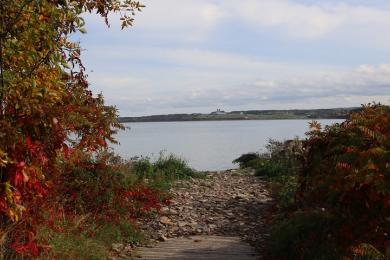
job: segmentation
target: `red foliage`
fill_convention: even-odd
[[[25,254],[27,253],[32,256],[35,257],[39,256],[40,250],[40,249],[37,245],[34,240],[34,234],[31,232],[29,232],[28,235],[27,242],[22,241],[15,241],[11,244],[11,248],[12,248],[19,254]]]
[[[390,227],[389,223],[390,209],[390,171],[389,167],[390,159],[390,107],[378,105],[369,105],[364,107],[362,112],[352,114],[351,118],[342,123],[320,130],[318,124],[312,124],[316,128],[309,133],[309,137],[305,144],[307,151],[306,164],[300,177],[300,191],[298,195],[298,201],[304,210],[316,210],[320,208],[335,218],[335,226],[330,235],[336,240],[336,244],[343,246],[346,252],[351,247],[364,243],[370,244],[382,252],[386,252],[386,245],[389,241]]]
[[[36,256],[39,251],[34,242],[35,226],[42,220],[42,212],[56,206],[49,198],[58,191],[58,186],[64,185],[56,178],[61,177],[59,158],[71,159],[75,150],[92,153],[105,149],[108,141],[114,141],[112,135],[121,126],[117,120],[117,110],[113,107],[105,106],[102,95],[94,96],[88,88],[87,77],[84,73],[85,69],[80,59],[80,45],[69,41],[69,35],[77,31],[83,31],[82,13],[95,11],[107,21],[108,12],[117,12],[121,14],[123,28],[131,24],[133,18],[131,14],[143,7],[138,2],[110,0],[94,1],[50,1],[0,0],[0,7],[0,140],[0,212],[3,226],[11,226],[14,222],[19,222],[9,235],[15,252]]]

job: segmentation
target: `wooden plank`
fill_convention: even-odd
[[[206,236],[196,236],[188,238],[183,238],[169,239],[168,241],[157,244],[154,248],[139,248],[131,259],[144,259],[149,260],[162,259],[179,259],[220,260],[252,260],[256,259],[256,255],[254,249],[247,244],[242,242],[240,238],[234,237]]]

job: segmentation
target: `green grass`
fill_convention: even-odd
[[[172,154],[166,155],[161,153],[158,159],[154,162],[147,158],[142,158],[138,160],[132,162],[132,169],[136,175],[140,178],[146,178],[149,186],[157,189],[166,191],[170,188],[172,184],[175,180],[193,178],[201,178],[206,175],[196,171],[190,167],[187,162],[183,158],[176,156]]]
[[[121,221],[118,223],[106,223],[98,228],[97,227],[96,232],[95,239],[99,241],[104,243],[108,248],[114,243],[137,243],[143,240],[143,236],[141,232],[135,228],[133,224],[128,221]]]
[[[50,246],[50,250],[43,254],[39,259],[92,259],[109,259],[111,246],[114,243],[137,243],[143,241],[143,235],[131,222],[127,220],[123,220],[118,223],[105,223],[98,225],[93,223],[87,224],[83,223],[83,232],[79,230],[80,221],[73,220],[75,221],[65,221],[56,224],[63,229],[59,232],[44,226],[40,226],[38,234],[40,234],[41,240],[44,240]]]
[[[84,233],[77,232],[77,223],[64,221],[62,228],[62,231],[55,231],[45,226],[39,226],[38,232],[40,239],[45,241],[49,245],[50,249],[42,254],[39,259],[88,259],[94,260],[109,259],[109,251],[104,242],[88,236]]]

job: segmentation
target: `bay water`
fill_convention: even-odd
[[[211,170],[215,171],[236,168],[232,161],[244,153],[253,152],[262,152],[269,139],[283,140],[292,139],[296,137],[302,138],[305,137],[305,132],[309,131],[309,120],[249,120],[247,121],[202,121],[180,122],[163,122],[129,123],[124,125],[128,128],[118,133],[116,137],[120,144],[112,146],[115,152],[123,157],[128,159],[139,156],[148,157],[154,160],[159,156],[161,152],[167,155],[172,153],[183,158],[188,162],[190,166],[197,170]],[[318,120],[323,126],[344,121],[336,119],[327,119],[325,120]]]

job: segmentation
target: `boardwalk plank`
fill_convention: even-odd
[[[194,260],[252,260],[257,259],[256,254],[253,248],[236,237],[208,236],[196,236],[188,238],[175,238],[159,244],[153,248],[139,248],[131,259],[143,259],[147,260],[181,259],[185,260],[189,259]]]

